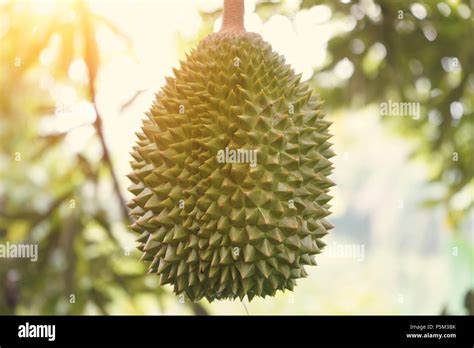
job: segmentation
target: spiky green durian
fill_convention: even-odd
[[[333,184],[327,177],[331,171],[329,133],[330,122],[325,119],[320,107],[321,103],[308,84],[300,82],[300,77],[258,34],[243,32],[221,32],[212,34],[202,41],[167,81],[148,113],[132,155],[133,173],[128,176],[134,184],[128,189],[135,195],[129,206],[136,221],[131,228],[139,233],[139,248],[143,253],[142,260],[149,262],[149,272],[159,274],[161,284],[172,284],[176,294],[185,294],[190,300],[237,298],[272,295],[278,290],[293,289],[296,279],[306,276],[304,265],[316,265],[314,257],[325,246],[321,239],[332,226],[323,219],[329,214],[329,189]],[[257,163],[220,163],[219,156],[225,155],[226,148],[229,155],[234,150],[256,150]],[[231,155],[224,158],[232,162]]]

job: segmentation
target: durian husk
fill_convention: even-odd
[[[137,221],[130,227],[138,233],[138,249],[143,252],[142,260],[148,263],[149,273],[157,274],[162,285],[171,284],[175,293],[194,301],[204,298],[208,300],[273,296],[279,290],[293,290],[297,279],[307,276],[304,265],[317,265],[314,256],[320,253],[325,244],[321,239],[332,227],[324,218],[329,215],[329,190],[333,183],[328,177],[332,169],[330,159],[334,154],[331,149],[329,129],[330,124],[321,109],[322,103],[309,84],[301,81],[301,75],[295,73],[282,56],[274,52],[271,47],[260,35],[243,31],[224,31],[209,35],[186,58],[158,94],[145,119],[132,153],[132,172],[129,177],[133,184],[129,189],[134,196],[129,204],[131,216]],[[247,163],[217,163],[218,151],[226,148],[257,150],[257,164],[254,168]]]

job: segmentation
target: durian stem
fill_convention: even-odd
[[[245,31],[244,24],[244,0],[224,0],[222,25],[220,31],[221,32],[241,32]]]

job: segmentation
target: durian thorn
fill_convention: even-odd
[[[245,32],[244,23],[244,0],[224,0],[222,25],[220,31],[221,32]]]

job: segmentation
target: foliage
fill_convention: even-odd
[[[444,190],[440,195],[427,202],[427,206],[441,203],[446,206],[450,225],[458,229],[474,206],[474,159],[473,155],[474,141],[474,77],[472,65],[474,61],[474,46],[470,43],[473,34],[472,17],[472,1],[423,1],[381,0],[341,1],[303,0],[299,9],[308,10],[318,5],[325,5],[331,9],[331,20],[343,23],[345,29],[330,38],[328,45],[328,57],[323,67],[317,69],[311,80],[330,109],[358,107],[371,103],[404,102],[420,102],[421,115],[418,119],[403,117],[383,117],[398,134],[412,138],[414,146],[413,157],[421,158],[430,167],[430,181],[440,184]],[[259,9],[264,17],[276,12],[285,14],[285,2],[279,4],[263,3]],[[353,67],[353,73],[347,78],[338,77],[337,68],[345,64]],[[294,15],[292,11],[286,10],[286,15]]]
[[[109,313],[115,298],[120,298],[137,313],[144,311],[136,302],[140,296],[149,295],[160,304],[169,293],[144,277],[145,270],[125,236],[128,222],[127,212],[103,135],[100,115],[95,105],[95,79],[100,66],[100,54],[95,35],[97,27],[104,27],[127,41],[120,31],[105,19],[92,13],[84,1],[54,2],[49,17],[33,11],[34,2],[12,2],[1,3],[2,23],[9,23],[2,31],[0,57],[1,106],[0,119],[1,134],[0,165],[1,184],[0,189],[0,243],[38,243],[40,257],[36,264],[27,260],[1,259],[0,313],[64,314]],[[100,158],[88,158],[86,154],[70,152],[66,140],[68,131],[51,133],[42,129],[41,122],[47,115],[67,111],[68,105],[56,104],[50,93],[56,84],[64,84],[73,88],[79,95],[78,99],[89,99],[94,106],[95,118],[93,125],[97,136],[89,141],[88,147],[96,148],[102,154]],[[83,84],[71,82],[67,77],[71,65],[76,58],[83,58],[88,72],[88,80]],[[39,62],[42,53],[53,48],[54,71],[47,70]],[[192,304],[195,313],[206,314],[200,305]],[[107,201],[101,198],[104,192],[108,192]]]
[[[0,1],[0,242],[38,243],[41,257],[36,264],[26,260],[0,259],[0,313],[66,314],[112,313],[118,297],[134,313],[146,312],[141,299],[150,298],[164,310],[170,294],[144,275],[145,270],[134,250],[120,186],[114,174],[114,165],[104,138],[100,114],[95,105],[95,78],[101,67],[101,51],[95,35],[99,29],[108,31],[130,46],[130,42],[114,24],[90,11],[84,1],[54,1],[48,16],[34,10],[34,1]],[[430,170],[430,180],[444,190],[425,205],[429,209],[440,203],[445,204],[452,228],[459,231],[473,207],[473,143],[474,47],[472,43],[472,1],[462,0],[439,1],[423,0],[356,0],[348,1],[302,0],[295,9],[286,2],[258,2],[256,10],[263,21],[277,13],[290,17],[323,4],[331,9],[331,21],[340,22],[344,28],[329,38],[327,59],[322,66],[315,67],[311,81],[326,101],[326,108],[332,112],[389,101],[421,102],[421,118],[380,117],[398,134],[412,139],[415,157],[421,158]],[[93,108],[90,129],[96,135],[87,142],[88,151],[76,153],[67,146],[69,129],[55,133],[44,129],[44,119],[68,105],[58,105],[52,94],[58,84],[75,90],[77,100],[88,100]],[[72,63],[81,58],[86,64],[88,80],[83,82],[71,81],[68,76]],[[219,14],[202,12],[204,22],[198,38],[208,34]],[[340,64],[354,68],[350,76],[338,76]],[[207,313],[199,303],[187,307],[198,315]],[[54,69],[46,68],[40,60],[52,58]],[[472,293],[466,299],[472,309]],[[179,43],[189,48],[189,41]]]

